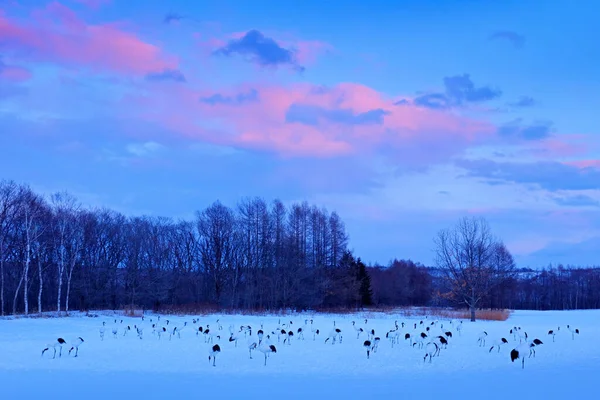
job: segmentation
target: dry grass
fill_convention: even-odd
[[[439,318],[456,319],[470,319],[470,310],[460,310],[437,308],[430,308],[419,314],[413,314],[410,316],[425,315],[434,316]],[[476,310],[476,320],[497,321],[505,321],[511,316],[511,311],[503,309],[504,310]]]
[[[167,305],[161,306],[159,310],[154,310],[154,312],[161,314],[180,316],[185,315],[206,315],[220,312],[218,308],[214,306],[209,304],[191,303],[192,304],[178,305]]]
[[[144,313],[143,314],[143,310],[135,309],[127,309],[129,310],[125,310],[124,314],[129,317],[142,317]]]
[[[32,314],[26,315],[20,314],[9,316],[13,319],[24,319],[22,318],[31,319],[46,319],[57,318],[61,317],[59,315],[49,314],[44,314],[35,313],[37,314]]]
[[[470,319],[470,311],[463,309],[442,308],[434,307],[385,307],[383,308],[376,308],[359,311],[355,310],[317,310],[320,312],[326,312],[336,314],[357,314],[364,318],[372,319],[382,315],[409,318],[418,318],[426,316],[442,319]],[[501,321],[506,321],[511,315],[511,310],[495,310],[484,309],[476,311],[476,320]]]
[[[40,314],[36,312],[35,313],[31,313],[27,315],[23,314],[11,314],[4,316],[0,317],[0,319],[49,319],[60,318],[69,316],[68,312],[63,311],[59,312],[55,311],[47,311]]]
[[[178,316],[191,315],[205,316],[214,314],[231,315],[261,316],[266,314],[280,316],[294,314],[291,310],[272,310],[260,308],[254,309],[220,308],[212,305],[196,304],[188,304],[190,305],[170,306],[163,306],[156,312],[160,314],[165,314]]]
[[[426,316],[438,318],[451,319],[470,319],[470,311],[467,309],[456,309],[436,307],[379,307],[360,310],[349,308],[320,308],[306,311],[310,313],[346,315],[358,314],[363,318],[376,318],[382,315],[403,317],[408,318],[417,318]],[[190,304],[190,305],[162,307],[158,312],[162,314],[176,315],[180,316],[185,315],[198,315],[202,316],[214,314],[233,315],[261,316],[267,314],[275,316],[281,316],[298,314],[297,312],[287,309],[276,310],[260,309],[222,309],[211,305],[197,304]],[[499,321],[506,321],[511,315],[511,310],[496,310],[482,309],[476,311],[476,317],[478,320]]]
[[[476,316],[477,319],[491,321],[506,321],[511,315],[512,311],[504,309],[505,310],[481,310],[477,311]],[[466,311],[462,313],[466,316],[463,318],[470,318],[470,313]]]
[[[458,309],[435,307],[379,307],[359,310],[350,308],[322,308],[305,311],[310,314],[358,315],[363,318],[374,319],[384,316],[399,318],[421,318],[427,316],[442,319],[470,319],[470,313],[468,309]],[[263,316],[267,315],[279,316],[295,315],[301,313],[291,309],[270,310],[266,309],[237,309],[229,308],[225,309],[206,304],[189,304],[177,306],[164,306],[154,311],[161,314],[178,316],[191,315],[203,316],[215,314],[230,315]],[[110,311],[104,310],[84,312],[87,317],[97,317],[101,315],[120,315],[130,317],[141,317],[145,314],[142,308],[134,305],[125,307],[120,310]],[[505,321],[511,316],[511,311],[505,309],[499,310],[481,309],[476,312],[476,320],[499,321]],[[46,312],[42,314],[34,313],[27,316],[21,314],[2,317],[0,319],[41,318],[58,318],[68,316],[63,312]]]
[[[131,317],[142,317],[144,314],[144,310],[135,305],[131,305],[122,310],[124,316]]]

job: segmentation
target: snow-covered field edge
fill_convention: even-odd
[[[14,318],[0,320],[0,380],[5,398],[37,398],[42,395],[54,398],[100,398],[129,395],[155,399],[171,396],[234,398],[282,397],[286,399],[343,397],[354,398],[396,395],[406,398],[478,398],[501,399],[514,396],[551,399],[577,395],[593,398],[597,388],[595,377],[600,365],[600,347],[594,342],[600,333],[600,311],[516,311],[505,321],[464,321],[461,334],[457,335],[455,319],[451,328],[448,321],[439,318],[436,333],[449,328],[455,332],[447,348],[430,363],[423,361],[424,351],[402,340],[393,347],[384,334],[394,327],[395,321],[404,322],[406,331],[420,331],[436,319],[428,316],[405,316],[387,311],[381,313],[367,312],[335,314],[304,313],[281,315],[245,315],[213,314],[201,316],[162,316],[176,326],[197,319],[197,323],[214,327],[218,318],[223,327],[220,341],[215,339],[222,349],[214,368],[208,361],[208,351],[213,344],[205,343],[206,338],[184,329],[180,338],[158,338],[147,330],[141,340],[134,333],[114,338],[109,334],[101,341],[98,330],[102,322],[113,323],[115,316],[114,311],[90,312],[91,319],[76,311],[63,318]],[[290,345],[274,340],[278,352],[270,356],[265,367],[260,352],[250,359],[243,340],[236,346],[227,340],[229,326],[252,325],[256,331],[262,324],[265,330],[271,330],[280,323],[292,321],[295,330],[310,317],[322,333],[314,339],[309,335],[303,340],[294,339]],[[538,347],[535,358],[526,358],[525,370],[518,362],[512,363],[509,356],[510,350],[518,345],[519,339],[508,334],[515,325],[529,332],[529,341],[539,337],[545,344]],[[61,336],[68,340],[80,336],[86,338],[78,359],[66,354],[55,359],[39,355],[45,344]],[[382,339],[378,351],[367,360],[363,345],[364,333],[358,338],[351,321],[364,325],[364,318]],[[333,345],[323,343],[334,323],[344,331],[343,343]],[[510,342],[499,351],[488,352],[493,341],[505,336]],[[478,346],[477,339],[483,330],[489,334],[486,346]],[[119,317],[126,324],[140,324],[141,318]],[[567,324],[581,330],[575,338],[566,328]],[[559,328],[560,332],[553,341],[547,330]],[[149,313],[144,324],[157,315]]]

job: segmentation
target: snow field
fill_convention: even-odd
[[[311,395],[315,398],[343,395],[349,398],[374,395],[401,394],[423,398],[460,395],[461,399],[480,398],[484,390],[487,398],[507,398],[514,383],[524,395],[555,398],[576,393],[586,394],[595,388],[594,379],[600,365],[600,346],[594,341],[600,334],[600,310],[589,311],[545,312],[517,311],[506,321],[464,321],[461,337],[448,320],[438,320],[444,329],[454,332],[447,348],[430,363],[423,361],[425,349],[412,348],[404,338],[404,333],[418,334],[428,326],[435,335],[442,334],[442,328],[428,325],[434,318],[406,318],[382,314],[369,318],[366,327],[362,315],[300,315],[289,317],[212,315],[198,318],[201,326],[216,330],[218,317],[223,327],[220,340],[214,340],[222,347],[214,368],[208,360],[210,344],[191,330],[192,316],[182,317],[162,316],[161,322],[169,318],[171,327],[188,322],[179,339],[152,335],[149,318],[156,322],[156,316],[150,315],[143,324],[145,333],[141,341],[137,336],[133,327],[141,318],[118,317],[133,328],[123,337],[121,332],[115,340],[111,331],[114,318],[110,316],[0,320],[0,382],[8,382],[3,387],[7,392],[34,397],[47,390],[52,394],[56,382],[65,381],[60,386],[61,396],[77,398],[75,388],[103,397],[108,393],[143,393],[144,398],[156,398],[186,390],[219,393],[222,398],[237,398],[251,394],[268,396],[271,391],[285,391],[289,399]],[[265,367],[263,354],[255,350],[250,360],[246,339],[239,339],[237,347],[228,341],[230,325],[252,325],[254,335],[263,323],[265,334],[291,319],[295,336],[289,346],[272,337],[278,353],[271,354]],[[519,361],[511,363],[509,353],[520,341],[508,333],[513,326],[520,326],[528,333],[530,341],[537,337],[545,343],[536,348],[536,358],[526,358],[524,371]],[[44,346],[62,336],[68,342],[79,336],[85,339],[77,358],[68,355],[69,345],[63,347],[63,358],[52,359],[52,351],[40,356]],[[368,361],[363,344],[367,334],[357,335],[351,323],[354,319],[359,327],[373,329],[381,339],[378,350]],[[297,329],[304,326],[304,320],[312,318],[320,333],[314,342],[310,331],[305,332],[305,340],[298,340]],[[394,320],[406,323],[401,330],[400,342],[392,348],[384,333],[394,328]],[[333,345],[323,343],[334,322],[343,332],[343,341]],[[495,340],[503,337],[510,341],[498,352],[489,350]],[[480,348],[476,340],[484,329],[488,334],[485,346]],[[99,330],[103,320],[107,322],[104,341],[100,341]],[[580,329],[581,334],[572,339],[567,324]],[[547,332],[561,326],[554,343]]]

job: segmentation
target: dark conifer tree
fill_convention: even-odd
[[[359,257],[356,262],[358,269],[358,281],[360,282],[359,293],[361,301],[361,306],[368,306],[372,305],[372,297],[371,280],[369,275],[366,269],[366,266]]]

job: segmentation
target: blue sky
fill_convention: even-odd
[[[432,263],[432,236],[464,215],[483,215],[522,265],[538,267],[550,263],[595,264],[600,243],[600,141],[597,114],[600,85],[597,15],[599,7],[594,1],[565,2],[400,1],[279,3],[270,1],[178,2],[148,2],[139,0],[5,1],[0,5],[0,177],[28,183],[43,193],[69,189],[86,205],[111,207],[129,215],[146,214],[188,218],[217,199],[233,207],[244,195],[283,200],[286,204],[304,200],[338,211],[347,224],[353,249],[366,261],[386,263],[396,257]]]

